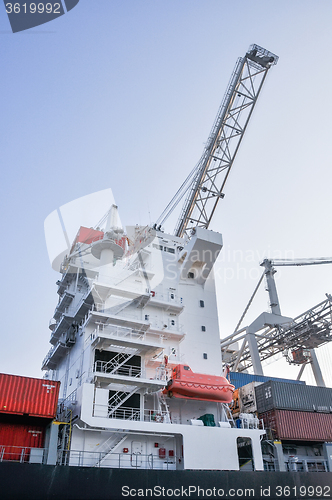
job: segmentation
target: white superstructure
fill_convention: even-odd
[[[239,468],[237,438],[251,438],[255,469],[263,469],[260,448],[262,430],[232,428],[222,403],[166,397],[160,391],[165,387],[171,368],[179,364],[188,364],[195,373],[222,375],[222,365],[213,266],[222,246],[221,234],[197,227],[190,239],[172,236],[152,228],[128,227],[129,239],[115,223],[115,206],[104,231],[81,229],[69,256],[65,258],[62,268],[62,278],[57,282],[59,298],[52,324],[51,342],[53,346],[42,364],[50,378],[61,381],[60,399],[62,403],[60,419],[69,423],[60,434],[62,452],[68,449],[67,459],[71,465],[118,467],[213,469],[235,470]],[[199,418],[206,414],[213,415],[216,426],[205,426]]]
[[[156,468],[238,470],[239,466],[238,449],[243,463],[247,463],[244,451],[250,450],[247,462],[257,470],[263,469],[260,441],[262,433],[254,422],[243,423],[241,430],[231,426],[226,408],[217,398],[193,392],[177,398],[172,391],[162,392],[175,366],[181,365],[197,374],[194,384],[206,391],[206,381],[222,375],[222,365],[213,266],[222,247],[222,235],[208,229],[218,203],[224,196],[224,187],[268,71],[279,60],[276,55],[255,44],[237,62],[228,87],[200,160],[153,227],[130,227],[124,232],[119,223],[115,204],[109,211],[103,231],[81,227],[73,245],[61,268],[62,278],[58,283],[59,302],[51,325],[53,346],[44,361],[42,368],[53,371],[48,376],[61,381],[62,417],[70,426],[63,424],[60,450],[66,461],[73,465]],[[186,199],[173,236],[160,231],[161,225],[185,194]],[[216,391],[211,382],[208,390]]]

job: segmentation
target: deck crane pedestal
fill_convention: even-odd
[[[287,259],[264,259],[260,265],[265,268],[261,280],[265,275],[266,281],[266,289],[269,294],[271,313],[263,313],[252,323],[248,326],[239,330],[240,323],[252,301],[252,296],[246,309],[234,333],[221,341],[222,349],[225,353],[232,344],[241,340],[242,344],[240,350],[231,354],[228,362],[234,370],[243,369],[252,366],[256,374],[263,374],[261,361],[269,358],[281,352],[285,355],[289,363],[302,365],[297,379],[300,379],[306,364],[310,363],[318,386],[325,386],[323,378],[316,354],[314,349],[332,340],[332,295],[326,294],[327,299],[294,319],[282,316],[274,276],[276,266],[297,266],[327,264],[332,264],[332,258],[322,258],[318,259],[299,259],[295,260]],[[259,287],[257,286],[253,296]]]

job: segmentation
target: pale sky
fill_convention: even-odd
[[[224,251],[216,268],[221,337],[231,334],[247,303],[261,272],[259,263],[265,256],[302,258],[332,256],[330,221],[331,189],[331,88],[332,6],[331,0],[237,0],[81,0],[72,11],[52,22],[25,32],[12,34],[4,5],[0,3],[1,127],[1,146],[2,174],[1,191],[2,261],[0,363],[0,372],[39,377],[41,363],[50,346],[48,324],[57,302],[56,282],[59,277],[50,267],[44,236],[44,221],[51,212],[75,199],[111,187],[124,225],[143,224],[156,220],[200,157],[236,61],[253,42],[277,54],[280,62],[270,71],[249,125],[211,227],[224,235]],[[292,318],[324,300],[327,292],[332,294],[332,266],[278,269],[277,282],[282,312]],[[262,287],[245,324],[267,309],[268,296]],[[281,374],[275,363],[267,368],[268,373]],[[325,349],[322,355],[327,364],[330,356]],[[164,228],[173,231],[174,219]],[[289,369],[284,363],[283,376]]]

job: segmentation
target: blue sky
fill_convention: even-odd
[[[49,264],[43,233],[43,220],[59,206],[90,193],[111,187],[124,224],[149,223],[157,218],[200,156],[237,58],[244,55],[250,44],[257,43],[280,56],[279,64],[271,70],[253,115],[225,190],[226,196],[217,209],[211,228],[223,233],[225,250],[219,264],[218,295],[222,337],[232,332],[256,284],[255,276],[260,273],[259,262],[265,256],[319,257],[332,255],[330,222],[331,178],[331,87],[332,5],[330,0],[253,1],[194,0],[81,0],[72,11],[52,22],[25,32],[12,34],[3,4],[0,5],[1,122],[1,196],[2,258],[0,371],[40,377],[40,364],[49,348],[48,320],[52,317],[57,298],[55,282],[58,277]],[[323,300],[326,292],[332,293],[332,265],[306,268],[279,269],[277,282],[283,314],[295,316]],[[247,320],[267,309],[267,293],[262,289]]]

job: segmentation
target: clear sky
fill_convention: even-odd
[[[12,34],[3,3],[0,4],[1,126],[1,188],[2,266],[1,301],[0,372],[40,377],[41,362],[50,347],[48,323],[57,301],[55,282],[59,277],[49,264],[44,237],[43,220],[56,208],[77,198],[111,187],[124,224],[145,224],[157,218],[200,157],[237,58],[244,55],[250,44],[256,43],[280,56],[278,64],[270,71],[247,131],[211,227],[224,235],[224,250],[217,267],[221,337],[232,333],[261,273],[259,262],[265,257],[315,257],[332,256],[330,220],[331,208],[331,92],[332,4],[330,0],[233,0],[81,0],[72,11],[52,22],[24,32]],[[293,317],[324,300],[326,292],[332,293],[332,265],[277,270],[277,283],[283,314]],[[267,294],[262,287],[245,324],[267,309]],[[276,364],[268,367],[268,372],[281,373]],[[175,220],[165,229],[173,230]],[[284,363],[283,374],[289,371]]]

